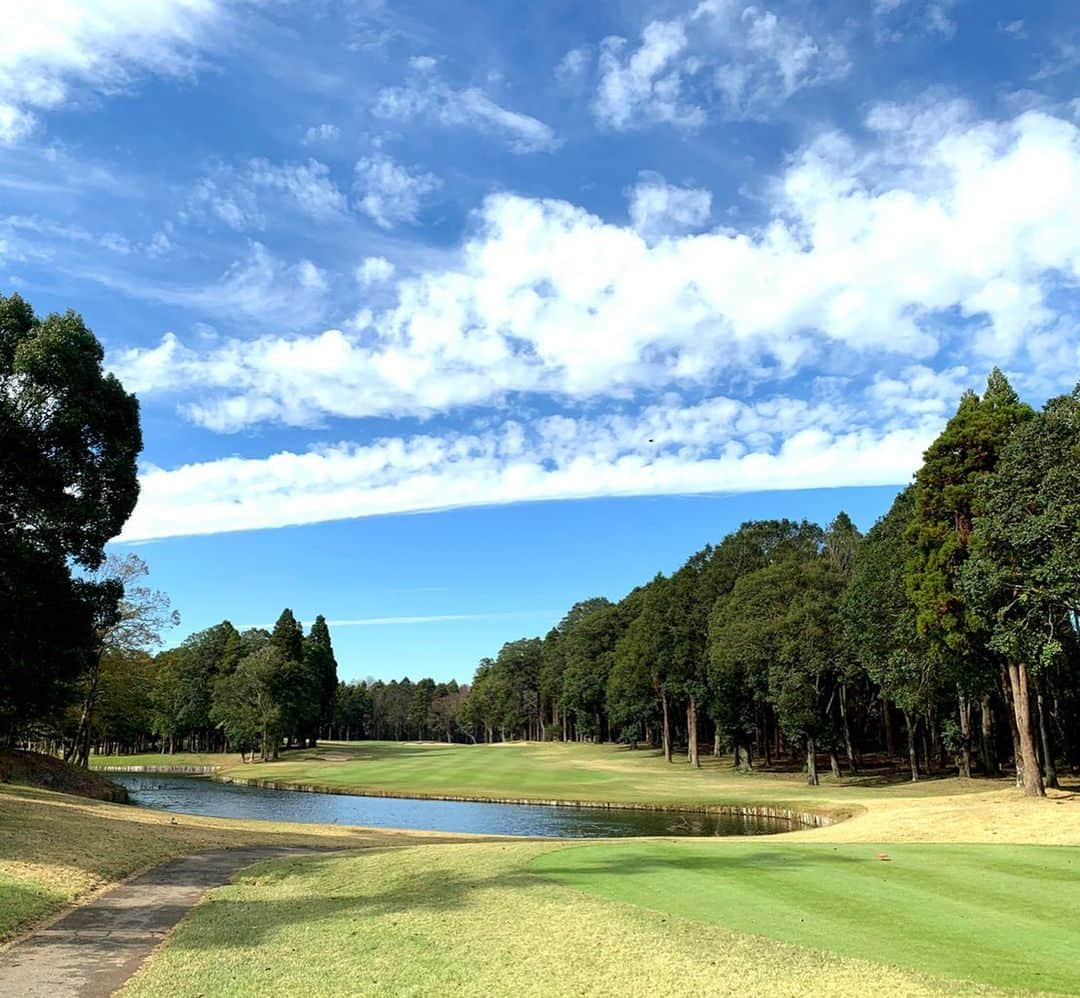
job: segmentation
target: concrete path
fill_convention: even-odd
[[[308,851],[295,849],[249,848],[212,851],[171,861],[113,889],[31,935],[0,954],[0,995],[25,998],[106,998],[124,984],[182,917],[196,904],[208,889],[228,882],[237,871],[258,861]]]

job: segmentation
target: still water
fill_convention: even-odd
[[[784,819],[722,814],[706,814],[431,800],[359,796],[265,789],[216,782],[206,778],[160,774],[109,774],[109,778],[126,787],[134,804],[193,815],[482,834],[579,838],[643,836],[703,836],[768,834],[792,830],[795,825]]]

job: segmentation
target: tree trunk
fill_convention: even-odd
[[[917,721],[906,709],[903,713],[907,730],[908,751],[909,761],[911,772],[911,782],[918,782],[919,776],[918,761],[916,743],[916,735]]]
[[[807,781],[808,785],[815,786],[819,785],[819,782],[816,765],[816,748],[814,739],[809,736],[806,740],[807,772]]]
[[[895,736],[894,731],[891,705],[886,698],[881,697],[881,706],[885,737],[886,753],[891,758],[895,758],[896,754]]]
[[[981,751],[984,771],[987,776],[996,776],[1000,774],[1000,766],[998,761],[993,726],[993,710],[990,695],[986,694],[981,699],[980,707],[981,737]]]
[[[664,755],[665,759],[668,763],[672,763],[672,750],[668,699],[665,691],[661,690],[661,695],[663,714],[663,729],[662,734]]]
[[[1020,738],[1017,726],[1015,709],[1011,682],[1007,666],[1002,666],[1001,675],[1001,687],[1007,715],[1010,723],[1009,727],[1012,741],[1016,786],[1020,788],[1023,784],[1023,761]]]
[[[959,762],[959,777],[971,779],[971,715],[972,707],[970,699],[962,693],[959,693],[959,720],[961,735],[961,740]]]
[[[688,739],[688,760],[693,767],[700,768],[700,759],[698,741],[697,708],[695,697],[691,695],[688,700],[687,711]]]
[[[736,751],[739,769],[744,772],[752,772],[752,758],[749,739],[739,741]]]
[[[719,758],[721,754],[721,737],[718,731],[714,733],[713,752],[713,758]]]
[[[829,754],[830,758],[830,764],[833,776],[838,779],[841,775],[839,760],[834,750],[830,750]]]
[[[84,697],[80,719],[73,744],[70,760],[73,764],[82,768],[88,768],[88,763],[92,718],[100,678],[101,656],[99,652],[95,657],[88,679],[88,686]]]
[[[1034,797],[1045,796],[1045,789],[1042,775],[1038,763],[1029,691],[1027,668],[1026,663],[1011,663],[1007,666],[1023,763],[1023,791],[1025,796]]]
[[[1046,678],[1044,674],[1040,674],[1036,682],[1039,725],[1043,759],[1043,772],[1045,787],[1058,788],[1059,784],[1056,766],[1052,722],[1049,699],[1046,689]]]
[[[847,709],[847,689],[846,684],[841,684],[839,702],[845,750],[847,757],[851,774],[857,774],[857,768]]]

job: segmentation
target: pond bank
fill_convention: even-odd
[[[734,819],[783,822],[802,828],[823,828],[850,816],[852,812],[825,811],[776,805],[722,804],[665,804],[642,802],[599,801],[566,798],[513,797],[486,795],[464,795],[438,794],[421,791],[368,790],[363,788],[332,786],[312,783],[251,778],[222,773],[214,766],[177,765],[173,766],[141,765],[96,767],[99,772],[122,774],[152,774],[208,777],[215,782],[265,790],[392,800],[440,801],[444,802],[584,809],[589,810],[642,812],[673,815],[724,816]]]

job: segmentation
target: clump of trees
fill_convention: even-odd
[[[462,712],[470,688],[454,681],[438,682],[428,677],[414,683],[407,677],[400,680],[383,681],[370,679],[340,684],[337,689],[331,718],[325,729],[326,738],[348,740],[367,739],[409,741],[414,740],[473,741],[471,727],[463,720]]]
[[[94,751],[113,754],[159,750],[204,752],[235,751],[265,760],[277,759],[281,747],[311,747],[332,722],[338,687],[337,665],[326,620],[318,615],[306,636],[290,608],[283,611],[271,632],[257,627],[240,632],[228,620],[189,636],[176,647],[155,654],[115,654],[102,661],[103,703],[91,736]],[[123,710],[113,709],[114,696],[122,700]]]
[[[0,297],[0,744],[9,744],[43,720],[81,699],[92,714],[97,672],[110,640],[125,628],[124,584],[113,571],[102,571],[105,544],[120,531],[138,499],[137,458],[142,446],[138,402],[114,376],[103,371],[103,348],[79,315],[70,311],[39,318],[21,296]],[[86,743],[84,733],[68,747],[80,759]]]
[[[546,637],[515,640],[480,665],[459,717],[464,733],[488,741],[511,738],[610,739],[661,746],[670,761],[677,742],[695,767],[711,734],[713,754],[730,751],[735,765],[747,769],[780,756],[803,755],[808,782],[818,782],[818,755],[826,755],[833,773],[856,772],[869,752],[905,754],[912,778],[952,766],[962,775],[995,774],[1010,760],[1025,794],[1037,796],[1056,783],[1059,764],[1078,767],[1080,704],[1080,387],[1035,411],[1019,399],[1002,373],[994,370],[982,395],[967,392],[910,484],[864,537],[843,512],[825,528],[803,521],[754,521],[693,555],[671,576],[659,575],[616,603],[600,598],[579,602]]]

